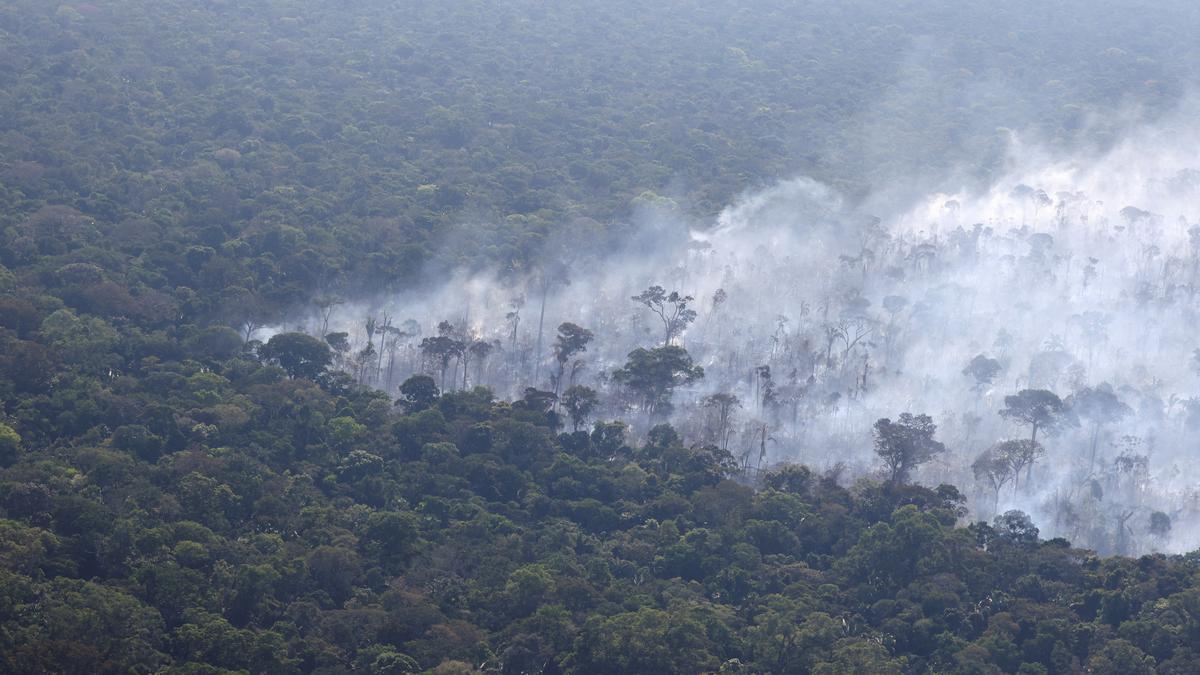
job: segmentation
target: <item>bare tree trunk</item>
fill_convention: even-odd
[[[1026,473],[1026,479],[1027,485],[1031,480],[1033,466],[1036,460],[1036,437],[1038,429],[1038,426],[1035,422],[1032,427],[1030,454],[1030,458]]]
[[[1091,442],[1090,454],[1089,475],[1094,469],[1096,458],[1098,442],[1098,437],[1100,425],[1097,422],[1094,426]]]
[[[542,285],[542,293],[538,327],[534,360],[534,366],[533,383],[536,385],[540,372],[541,358],[543,339],[544,320],[549,286],[549,281],[543,278]]]
[[[385,390],[391,391],[393,381],[395,357],[395,348],[389,349],[389,356],[387,368],[387,372],[385,386]]]

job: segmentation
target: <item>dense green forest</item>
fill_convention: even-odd
[[[719,3],[696,0],[353,2],[117,0],[67,4],[11,0],[0,6],[0,670],[15,673],[999,673],[1200,673],[1200,557],[1103,558],[1061,539],[1043,540],[1027,515],[1012,510],[987,523],[969,523],[958,488],[908,485],[904,469],[878,480],[787,465],[749,472],[726,451],[660,424],[637,436],[619,419],[575,424],[543,390],[506,402],[484,387],[442,392],[435,378],[417,374],[395,391],[377,391],[337,368],[329,343],[293,332],[253,341],[255,327],[276,323],[332,294],[385,293],[467,266],[518,274],[538,264],[545,240],[566,227],[585,227],[593,250],[614,247],[636,230],[640,205],[670,201],[679,217],[705,221],[740,194],[783,176],[807,174],[862,202],[955,177],[984,185],[1004,161],[1006,129],[1020,129],[1054,148],[1103,149],[1134,119],[1155,119],[1183,99],[1194,77],[1200,9],[1186,3],[824,1]]]

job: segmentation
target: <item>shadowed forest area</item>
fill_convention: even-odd
[[[0,6],[0,672],[229,674],[880,673],[1194,673],[1200,671],[1200,456],[1200,296],[1200,130],[1194,121],[1199,8],[1191,3],[882,1],[356,1],[102,0],[64,4],[11,0]]]

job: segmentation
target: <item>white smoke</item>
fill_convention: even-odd
[[[1051,438],[1030,486],[1002,491],[998,507],[1029,510],[1045,536],[1061,535],[1105,551],[1186,550],[1200,545],[1196,475],[1197,373],[1192,369],[1200,288],[1200,175],[1200,131],[1186,112],[1136,131],[1105,153],[1063,158],[1013,136],[1007,174],[982,193],[961,191],[930,195],[894,212],[870,214],[845,202],[834,190],[802,177],[742,197],[711,223],[691,223],[662,199],[647,199],[633,234],[615,253],[588,231],[573,230],[547,245],[543,267],[558,273],[511,276],[457,272],[400,296],[347,303],[336,308],[330,326],[350,333],[353,354],[366,345],[365,317],[397,325],[412,319],[423,333],[399,338],[386,358],[394,367],[363,378],[391,390],[411,372],[431,369],[419,354],[418,343],[448,320],[463,334],[499,345],[496,354],[467,366],[467,385],[486,384],[503,396],[519,396],[527,385],[549,390],[554,327],[569,320],[596,332],[571,381],[597,388],[608,403],[601,415],[642,421],[607,377],[633,349],[662,343],[658,319],[629,298],[653,283],[693,296],[698,318],[678,340],[707,371],[703,382],[676,394],[674,422],[687,437],[712,439],[711,418],[698,402],[708,393],[731,393],[742,401],[728,449],[750,467],[791,460],[823,468],[840,462],[862,475],[875,469],[870,428],[876,419],[911,412],[932,415],[950,452],[917,475],[925,483],[948,482],[961,486],[977,516],[991,516],[991,495],[977,485],[969,465],[993,442],[1027,435],[997,415],[1005,396],[1024,388],[1051,389],[1064,398],[1083,387],[1108,383],[1135,413],[1103,432],[1097,464],[1091,464],[1089,430],[1080,427]],[[962,369],[977,353],[1005,364],[991,386],[977,390]],[[1147,523],[1154,510],[1173,516],[1171,535],[1150,536]],[[1113,463],[1124,447],[1126,457],[1148,455],[1147,470]],[[763,401],[768,384],[758,367],[770,366],[774,400]],[[300,320],[301,327],[316,333],[323,320],[315,315]],[[450,381],[461,387],[464,374],[456,363]]]

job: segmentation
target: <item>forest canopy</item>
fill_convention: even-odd
[[[1176,143],[1195,76],[1200,9],[1188,2],[1083,2],[572,0],[329,1],[11,0],[0,5],[0,671],[16,673],[1023,673],[1192,673],[1200,671],[1200,558],[1177,547],[1193,539],[1198,500],[1165,490],[1188,480],[1185,448],[1200,430],[1200,344],[1190,335],[1200,277],[1200,225],[1169,207],[1199,203],[1200,169],[1151,153]],[[1170,167],[1132,194],[1167,196],[1158,203],[1116,203],[1051,185],[1064,171],[1014,173],[1014,138],[1096,169]],[[962,316],[981,326],[950,335]],[[1168,132],[1141,144],[1146,127]]]

